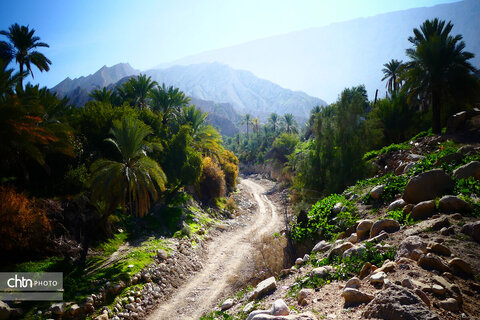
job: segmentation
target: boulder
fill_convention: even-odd
[[[470,264],[459,258],[452,258],[448,263],[448,265],[453,272],[454,273],[458,274],[473,275],[473,271],[470,265]]]
[[[461,232],[470,236],[477,242],[480,243],[480,220],[478,221],[477,221],[469,223],[466,224],[462,227]]]
[[[465,145],[461,147],[457,150],[457,153],[464,155],[464,156],[472,154],[476,152],[475,147],[472,145]]]
[[[437,270],[441,272],[446,272],[450,270],[447,264],[446,264],[438,257],[430,253],[425,254],[427,255],[422,255],[418,261],[418,265],[423,268],[427,270]]]
[[[391,219],[383,219],[375,222],[371,228],[370,233],[370,238],[372,238],[380,234],[381,231],[389,232],[389,233],[398,231],[400,229],[400,225],[398,221]]]
[[[480,162],[478,161],[473,161],[469,163],[462,166],[461,166],[453,171],[453,177],[459,179],[465,179],[470,177],[474,177],[475,179],[480,180]]]
[[[432,220],[430,225],[431,229],[435,231],[440,230],[445,227],[447,228],[450,227],[450,222],[448,218],[449,217],[444,216],[433,220]]]
[[[277,299],[272,305],[271,309],[270,310],[270,314],[274,316],[284,316],[289,315],[289,308],[288,306],[283,299]]]
[[[342,257],[344,259],[351,256],[358,256],[363,253],[366,249],[364,245],[362,244],[363,245],[355,246],[354,246],[348,249],[343,252]]]
[[[297,258],[295,262],[295,265],[298,266],[302,265],[304,262],[305,261],[301,258]]]
[[[431,200],[449,193],[453,190],[454,184],[453,180],[441,169],[434,169],[420,174],[410,179],[406,187],[402,198],[408,203],[417,203],[428,200]]]
[[[234,300],[230,298],[226,300],[222,303],[222,304],[220,308],[221,308],[222,312],[223,311],[230,309],[234,304]]]
[[[415,220],[422,220],[426,219],[430,217],[434,214],[435,210],[435,201],[433,200],[429,200],[427,201],[423,201],[414,206],[411,213],[410,217]]]
[[[394,262],[387,260],[386,260],[382,266],[378,269],[375,270],[374,273],[385,272],[383,273],[388,273],[394,271],[397,266],[398,265]]]
[[[402,241],[399,246],[394,260],[398,260],[403,257],[405,257],[417,261],[421,256],[427,252],[427,246],[425,242],[418,236],[409,236]]]
[[[364,219],[366,220],[362,220],[358,221],[358,224],[356,230],[358,240],[361,240],[367,238],[372,227],[374,223],[372,220]]]
[[[345,251],[353,247],[353,244],[350,242],[345,242],[337,245],[331,250],[329,255],[331,256],[342,255],[344,251]]]
[[[429,298],[425,293],[425,292],[420,289],[416,288],[418,289],[414,289],[414,293],[429,307],[431,306],[431,302]]]
[[[407,204],[404,199],[400,199],[396,200],[391,203],[390,204],[387,209],[387,211],[391,211],[403,209]]]
[[[350,279],[349,279],[345,285],[345,288],[353,288],[357,289],[360,288],[361,284],[360,278],[354,277]]]
[[[331,247],[332,245],[328,242],[324,240],[322,240],[316,244],[312,250],[313,253],[322,252],[328,251]]]
[[[157,256],[159,260],[166,260],[168,258],[168,254],[165,250],[161,249],[158,249],[157,252]]]
[[[465,201],[456,196],[451,195],[447,195],[447,196],[442,197],[439,202],[439,210],[446,213],[451,213],[460,212],[467,213],[471,211],[471,208],[469,204]]]
[[[422,320],[439,320],[439,317],[429,309],[421,299],[413,292],[400,286],[393,284],[389,284],[385,290],[379,292],[371,302],[367,306],[362,315],[365,318],[369,319],[376,318],[380,319],[399,320],[409,319]]]
[[[5,320],[9,319],[12,313],[12,310],[9,306],[9,305],[4,302],[0,300],[0,320]]]
[[[334,215],[335,215],[341,212],[342,208],[343,208],[343,204],[341,202],[337,202],[339,203],[336,203],[334,207],[331,209],[331,213]]]
[[[297,297],[297,301],[300,306],[304,306],[308,304],[308,302],[314,294],[316,292],[312,289],[311,289],[304,288],[300,290]]]
[[[55,303],[50,306],[49,311],[51,311],[53,314],[61,316],[62,315],[63,315],[66,309],[66,303],[64,302],[58,302],[60,303]]]
[[[356,233],[353,233],[345,240],[352,243],[353,244],[357,243],[358,241],[358,237]]]
[[[466,120],[467,120],[467,115],[468,115],[466,111],[462,111],[460,112],[455,114],[448,119],[447,122],[446,132],[449,134],[455,133],[459,131],[464,129]]]
[[[246,313],[250,313],[255,307],[255,303],[252,301],[248,303],[247,303],[242,310],[242,311]]]
[[[385,187],[385,185],[377,185],[379,186],[375,186],[370,192],[370,195],[372,199],[378,200],[382,195],[384,191]]]
[[[408,204],[403,208],[403,212],[405,216],[406,215],[410,213],[411,212],[415,205],[413,204]]]
[[[367,276],[374,270],[377,268],[370,263],[371,262],[366,262],[363,266],[359,274],[359,278],[362,279],[363,279]]]
[[[276,290],[276,282],[274,277],[270,277],[260,282],[256,287],[250,296],[249,299],[250,300],[258,299],[275,290]]]
[[[441,301],[438,303],[439,307],[448,311],[454,312],[458,312],[460,308],[457,300],[453,298],[448,298],[448,299]]]
[[[342,293],[342,296],[345,300],[345,306],[355,305],[358,304],[367,303],[373,300],[373,296],[365,293],[363,293],[357,289],[353,288],[345,288]]]

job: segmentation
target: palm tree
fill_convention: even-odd
[[[275,134],[278,123],[279,118],[277,113],[271,113],[268,119],[268,121],[272,126],[273,131]]]
[[[27,26],[21,26],[16,23],[9,27],[8,31],[4,30],[0,31],[0,34],[6,36],[10,43],[4,41],[0,42],[0,56],[6,58],[7,62],[14,58],[19,65],[20,74],[24,76],[24,68],[34,78],[31,66],[32,64],[37,67],[41,71],[49,71],[50,67],[51,61],[35,49],[39,47],[49,47],[49,45],[43,42],[39,42],[40,38],[34,35],[36,29],[31,29]],[[21,78],[20,85],[22,88],[23,82]]]
[[[179,89],[172,86],[166,87],[163,82],[162,86],[158,86],[154,88],[150,91],[149,96],[151,99],[151,105],[153,110],[160,111],[163,113],[162,123],[165,124],[170,117],[179,113],[182,107],[186,107],[190,101],[190,98],[188,97],[181,91]]]
[[[254,118],[253,118],[251,122],[252,124],[252,128],[255,133],[256,133],[257,137],[258,140],[258,136],[260,129],[260,122],[258,118],[256,117]]]
[[[391,92],[396,92],[399,86],[399,75],[402,71],[403,65],[402,61],[396,60],[397,59],[392,59],[391,61],[385,64],[384,63],[384,68],[382,70],[384,76],[381,81],[383,81],[388,79],[386,86],[390,93]]]
[[[148,78],[145,74],[141,74],[135,78],[130,79],[117,89],[120,95],[123,99],[131,102],[132,104],[141,109],[149,108],[148,99],[150,91],[158,84],[156,81],[152,81],[150,75]]]
[[[108,103],[112,104],[113,102],[114,96],[114,92],[111,90],[107,90],[107,88],[103,86],[102,90],[95,89],[95,90],[88,95],[96,101],[101,102]]]
[[[292,113],[288,113],[284,115],[283,120],[285,127],[286,132],[289,133],[296,133],[297,131],[297,124]]]
[[[476,70],[468,60],[473,58],[474,54],[464,51],[465,45],[461,35],[451,36],[450,33],[453,27],[451,22],[445,23],[445,21],[436,18],[433,20],[427,20],[420,26],[420,30],[416,28],[413,30],[414,36],[407,39],[413,44],[413,48],[406,49],[407,56],[411,59],[406,65],[406,72],[405,77],[407,86],[410,90],[410,97],[425,96],[427,101],[432,107],[432,129],[434,133],[440,133],[441,129],[441,111],[442,99],[447,98],[455,93],[454,87],[458,87],[467,86],[474,81],[472,75]]]
[[[250,114],[245,114],[245,115],[241,123],[242,124],[246,124],[247,132],[247,142],[249,139],[249,125],[252,123],[251,116]]]
[[[106,141],[112,143],[121,156],[121,161],[101,159],[94,162],[91,167],[92,175],[91,181],[92,191],[92,198],[96,201],[106,201],[108,208],[108,216],[119,203],[125,209],[128,202],[131,214],[135,203],[135,215],[142,217],[148,212],[151,202],[157,200],[159,196],[158,190],[164,191],[167,178],[160,166],[145,153],[153,147],[160,147],[145,142],[145,137],[152,133],[151,129],[138,119],[128,117],[120,121],[115,121],[110,133],[114,137]]]

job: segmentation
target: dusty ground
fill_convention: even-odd
[[[239,188],[240,197],[246,197],[252,199],[256,204],[256,209],[251,216],[239,223],[237,228],[227,231],[212,240],[208,245],[206,259],[203,263],[203,268],[186,283],[173,293],[170,299],[159,305],[147,318],[151,320],[172,319],[198,319],[205,313],[212,309],[223,299],[232,292],[235,281],[242,277],[242,273],[251,273],[251,261],[256,249],[256,242],[260,241],[261,237],[266,234],[272,234],[279,231],[283,226],[282,216],[274,204],[265,193],[274,185],[270,181],[248,178],[241,181]],[[243,205],[240,201],[239,206],[241,211]],[[240,216],[244,213],[240,212]]]

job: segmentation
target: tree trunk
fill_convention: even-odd
[[[20,86],[23,90],[23,63],[20,62],[19,64],[20,78],[19,80]]]
[[[440,95],[436,91],[432,92],[432,129],[433,133],[438,134],[442,133],[441,132],[441,118]]]

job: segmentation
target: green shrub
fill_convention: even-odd
[[[392,210],[394,211],[389,211],[386,216],[386,218],[393,219],[399,222],[400,224],[405,225],[412,225],[414,222],[412,218],[410,217],[410,213],[409,213],[405,215],[403,211],[404,210]]]
[[[411,145],[406,142],[399,144],[392,144],[388,146],[386,146],[378,150],[373,150],[368,152],[364,154],[363,159],[364,160],[366,161],[374,158],[380,155],[386,154],[390,152],[401,150],[406,150],[411,148]]]
[[[303,225],[297,221],[292,225],[292,231],[291,236],[293,240],[298,242],[307,239],[315,240],[321,236],[323,239],[330,240],[334,238],[338,233],[354,225],[357,219],[356,208],[352,201],[348,201],[343,195],[332,194],[313,205],[308,214],[308,221],[306,225]],[[344,207],[342,211],[335,216],[332,212],[335,204],[340,202]]]
[[[402,194],[404,191],[409,179],[407,176],[400,175],[398,176],[392,173],[385,174],[386,175],[357,182],[357,185],[353,188],[356,189],[371,187],[382,184],[386,186],[385,187],[380,199],[380,203],[387,203],[395,199],[398,194]],[[369,192],[363,197],[363,202],[367,204],[373,202]]]
[[[209,157],[203,158],[203,164],[202,173],[198,188],[199,193],[203,202],[212,202],[215,198],[224,197],[226,190],[225,177],[224,173],[216,162],[215,162]]]

